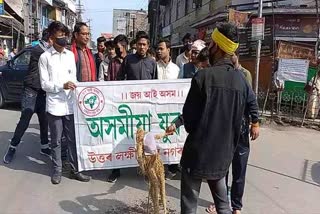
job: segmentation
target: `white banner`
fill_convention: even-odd
[[[282,80],[289,81],[300,82],[305,83],[307,82],[307,78],[309,65],[309,60],[299,59],[281,59],[280,57],[279,61],[278,70],[278,78]]]
[[[168,81],[147,80],[143,81],[96,82],[79,83],[76,92],[76,101],[74,107],[75,125],[78,160],[79,171],[101,169],[124,168],[133,167],[138,166],[135,155],[135,134],[138,127],[142,128],[148,132],[164,133],[165,129],[181,114],[184,103],[190,87],[190,80],[174,80]],[[158,145],[158,149],[164,162],[172,164],[179,163],[187,134],[182,126],[175,135],[164,138]]]

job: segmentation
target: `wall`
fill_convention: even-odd
[[[268,86],[272,78],[273,68],[273,62],[272,57],[261,57],[260,63],[259,78],[259,88],[260,88],[264,91],[268,90]],[[252,75],[252,79],[255,80],[255,67],[256,59],[254,58],[246,59],[240,58],[240,62],[242,66],[250,71]]]
[[[182,43],[181,40],[186,33],[191,33],[192,35],[196,35],[196,29],[191,28],[190,26],[194,23],[207,17],[210,13],[210,0],[203,0],[202,3],[202,7],[197,9],[193,8],[192,9],[193,1],[191,0],[184,0],[179,2],[179,0],[174,0],[172,1],[173,5],[171,14],[173,18],[178,16],[180,18],[172,20],[171,19],[172,27],[172,34],[178,34],[179,36],[179,42]],[[174,42],[173,45],[177,45]]]
[[[148,24],[147,13],[146,11],[134,10],[124,10],[118,9],[120,10],[115,9],[114,11],[113,9],[113,36],[115,37],[120,34],[125,34],[129,33],[134,30],[133,29],[133,20],[126,16],[127,13],[131,14],[135,14],[136,17],[135,22],[135,33],[138,31],[144,31],[148,32]],[[129,26],[128,33],[127,30],[127,26]]]

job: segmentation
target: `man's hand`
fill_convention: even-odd
[[[259,136],[259,134],[260,130],[259,125],[253,124],[251,127],[250,132],[250,136],[252,141],[256,140]]]
[[[76,86],[73,82],[69,81],[68,82],[64,84],[63,88],[66,90],[70,90],[68,89],[72,90],[75,90],[76,88]]]
[[[166,130],[166,135],[172,135],[176,132],[176,128],[175,124],[173,124],[169,126]]]

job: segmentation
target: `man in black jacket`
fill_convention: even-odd
[[[137,44],[137,54],[131,54],[126,56],[123,62],[117,75],[117,80],[144,80],[157,79],[157,65],[156,61],[146,55],[150,45],[150,40],[148,34],[143,31],[139,31],[136,38]],[[113,169],[110,175],[107,180],[108,182],[112,183],[116,182],[120,175],[120,169]]]
[[[40,153],[44,155],[50,156],[51,154],[50,149],[48,143],[48,123],[46,115],[46,94],[41,88],[38,63],[41,54],[45,52],[51,44],[49,40],[49,34],[47,30],[44,29],[42,39],[39,45],[35,46],[31,51],[31,54],[28,72],[24,80],[24,90],[22,98],[22,107],[21,116],[16,128],[12,139],[9,147],[4,157],[4,163],[8,164],[12,162],[16,151],[16,147],[20,144],[21,139],[29,125],[31,119],[34,113],[36,113],[38,117],[40,126],[41,150]]]
[[[182,170],[181,189],[181,213],[196,213],[197,207],[197,202],[200,190],[202,179],[207,180],[214,199],[218,214],[231,214],[231,210],[229,206],[225,181],[225,177],[227,173],[240,138],[240,131],[242,118],[246,107],[250,109],[251,121],[255,127],[258,123],[257,105],[255,95],[241,73],[236,70],[231,60],[231,56],[235,53],[239,45],[238,40],[237,30],[235,26],[227,23],[219,24],[212,34],[212,41],[209,47],[210,53],[210,63],[213,67],[198,71],[192,80],[191,87],[183,109],[183,117],[186,130],[189,134],[185,144],[181,161]]]
[[[150,42],[149,37],[145,32],[141,31],[140,30],[137,34],[137,53],[128,55],[124,60],[121,67],[117,77],[117,80],[140,80],[157,79],[157,64],[155,60],[150,57],[147,56],[147,53],[150,47]]]

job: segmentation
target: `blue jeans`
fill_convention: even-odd
[[[31,119],[34,113],[37,114],[40,126],[40,137],[42,146],[47,148],[48,142],[48,122],[46,114],[46,96],[45,92],[41,91],[38,92],[31,88],[25,87],[23,92],[21,104],[22,109],[20,119],[15,130],[14,135],[11,141],[11,146],[15,147],[19,145],[21,139],[29,125]]]

